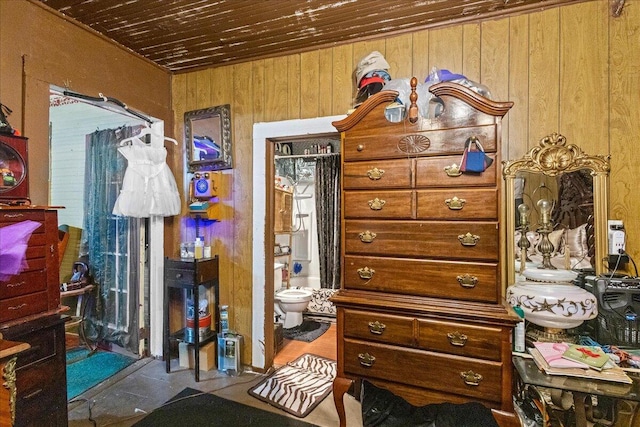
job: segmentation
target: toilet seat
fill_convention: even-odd
[[[308,290],[300,289],[283,289],[285,290],[278,291],[275,295],[275,299],[281,302],[286,303],[291,303],[300,302],[305,300],[310,301],[312,296],[312,292]]]

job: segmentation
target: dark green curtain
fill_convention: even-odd
[[[137,354],[138,336],[137,302],[138,298],[138,281],[139,273],[137,268],[140,219],[112,215],[112,209],[120,191],[127,164],[126,159],[118,153],[119,141],[134,134],[138,128],[124,127],[116,129],[99,130],[88,136],[85,167],[86,179],[84,200],[85,208],[81,255],[88,263],[93,282],[97,287],[95,303],[88,312],[89,318],[84,326],[87,337],[93,342],[113,342]]]
[[[340,288],[340,157],[337,153],[333,155],[319,155],[316,160],[315,187],[316,212],[318,237],[320,274],[320,284],[322,288],[335,289]]]

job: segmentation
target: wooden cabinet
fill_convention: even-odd
[[[17,224],[23,221],[34,221],[40,224],[32,233],[27,243],[26,254],[26,265],[21,273],[0,279],[0,333],[7,339],[28,344],[30,348],[18,356],[16,367],[16,415],[15,426],[67,426],[67,406],[65,330],[64,325],[68,317],[59,315],[60,293],[59,278],[58,227],[57,210],[24,206],[1,206],[0,211],[0,228]]]
[[[0,228],[16,224],[23,221],[34,221],[42,224],[31,234],[26,251],[26,267],[20,274],[14,275],[0,281],[0,325],[23,321],[28,318],[45,314],[52,314],[58,312],[60,301],[59,264],[58,243],[58,223],[56,210],[43,208],[13,207],[1,206],[0,211]]]
[[[66,427],[68,423],[66,374],[65,333],[64,323],[66,319],[59,315],[48,315],[2,329],[2,333],[5,339],[29,344],[30,348],[19,355],[16,366],[16,387],[17,393],[15,426],[54,427]]]
[[[372,96],[348,117],[333,124],[342,134],[342,286],[332,299],[337,308],[338,336],[338,374],[333,388],[342,426],[344,418],[341,398],[352,381],[365,379],[399,394],[413,404],[478,401],[493,409],[504,426],[514,421],[512,399],[511,336],[517,318],[503,299],[501,206],[500,133],[501,120],[513,104],[491,101],[462,86],[452,83],[441,83],[429,89],[443,104],[442,114],[437,117],[421,117],[392,124],[385,119],[384,110],[397,96],[396,92],[384,91]],[[493,163],[485,172],[478,174],[460,174],[457,170],[467,139],[474,136],[479,139]]]

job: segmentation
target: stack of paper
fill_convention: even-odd
[[[564,343],[557,343],[535,342],[533,347],[528,349],[539,369],[550,375],[561,375],[609,381],[631,384],[633,380],[605,354],[599,346],[586,346]]]

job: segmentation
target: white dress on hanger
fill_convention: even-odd
[[[150,146],[137,137],[132,137],[130,145],[119,147],[118,151],[127,159],[128,165],[124,175],[122,188],[113,208],[113,214],[118,215],[142,218],[152,216],[170,216],[179,215],[181,208],[180,198],[174,176],[166,163],[167,150],[163,145],[157,146],[153,142]]]

